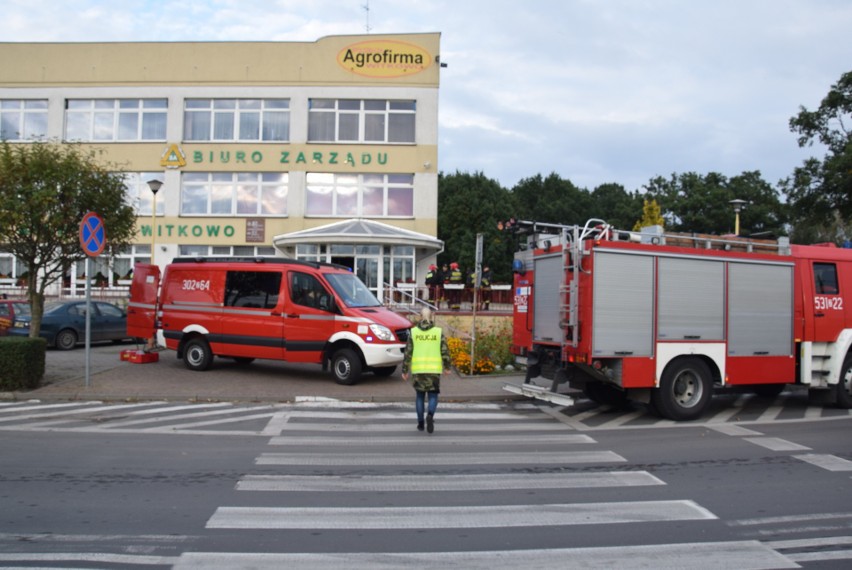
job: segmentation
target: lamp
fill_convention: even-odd
[[[743,208],[748,202],[745,200],[739,199],[729,200],[729,204],[733,206],[735,213],[735,229],[734,234],[739,236],[740,232],[740,220],[739,215]]]
[[[156,230],[156,200],[157,192],[161,189],[163,182],[157,179],[151,179],[147,183],[153,195],[152,206],[152,219],[151,230],[152,234],[151,249],[151,264],[154,265]]]

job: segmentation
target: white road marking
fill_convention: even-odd
[[[594,451],[590,452],[548,452],[488,453],[482,452],[460,453],[388,454],[335,454],[263,453],[256,460],[257,465],[322,466],[365,466],[374,467],[378,465],[386,466],[429,465],[433,466],[446,465],[467,465],[516,464],[527,465],[626,462],[625,458],[610,451]]]
[[[549,489],[627,487],[666,485],[663,481],[645,471],[630,472],[517,474],[436,475],[366,476],[308,476],[286,475],[247,475],[239,481],[236,488],[241,491],[313,492],[377,492],[381,491],[398,492],[507,490],[528,489]]]
[[[758,570],[800,568],[794,562],[756,541],[740,541],[629,546],[526,550],[454,552],[375,553],[183,553],[173,570],[279,570],[283,568],[298,568],[302,570],[394,570],[401,568],[416,568],[424,570],[445,570],[449,568],[463,568],[467,570],[516,570],[520,568],[534,568],[544,570],[564,570],[572,568],[595,570],[625,570],[689,568],[695,570],[716,570],[720,568],[736,568],[740,570]]]
[[[455,507],[353,507],[349,508],[329,507],[320,508],[304,507],[219,507],[207,523],[206,528],[233,529],[327,529],[351,530],[384,529],[391,530],[410,529],[491,528],[628,523],[699,520],[712,520],[718,517],[689,499],[668,501],[650,501],[529,505],[465,506]]]
[[[831,454],[806,454],[793,456],[796,458],[827,470],[835,472],[842,471],[852,471],[852,461],[846,460]]]

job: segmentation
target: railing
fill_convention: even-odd
[[[419,312],[423,306],[428,306],[437,312],[451,311],[449,289],[442,285],[432,286],[403,283],[393,285],[385,283],[383,287],[383,298],[386,306],[396,310]],[[481,288],[477,294],[477,312],[511,312],[513,307],[513,296],[512,285],[504,284],[496,284],[488,288]],[[473,312],[473,288],[463,287],[459,288],[460,296],[460,306],[458,310],[464,312]]]

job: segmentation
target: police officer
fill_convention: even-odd
[[[417,429],[423,432],[425,412],[425,430],[431,434],[434,430],[434,415],[437,409],[441,374],[449,374],[451,363],[447,342],[440,327],[434,326],[432,310],[425,306],[421,311],[420,322],[411,331],[407,344],[402,369],[402,378],[407,381],[411,376],[416,395],[415,405],[417,418]],[[428,394],[428,411],[424,408]]]

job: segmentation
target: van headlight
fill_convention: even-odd
[[[390,329],[382,325],[375,324],[371,324],[370,327],[371,332],[379,339],[385,341],[392,341],[396,339]]]

